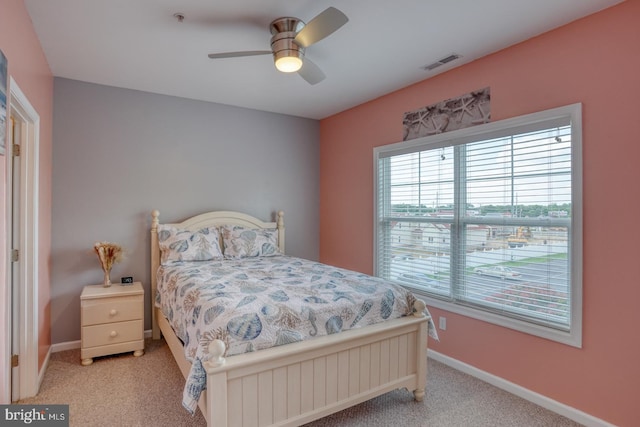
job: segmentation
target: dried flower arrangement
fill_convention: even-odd
[[[121,261],[123,254],[123,250],[121,246],[110,242],[96,242],[94,245],[94,249],[100,261],[100,263],[104,273],[104,286],[107,287],[111,286],[110,273],[112,267],[114,263]]]

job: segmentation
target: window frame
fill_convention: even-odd
[[[545,123],[569,119],[571,130],[571,203],[570,234],[568,247],[571,279],[570,286],[570,327],[567,331],[511,317],[435,297],[420,289],[408,286],[411,291],[425,299],[428,305],[472,318],[576,347],[582,348],[582,293],[583,283],[582,272],[583,244],[582,239],[583,229],[582,178],[583,167],[582,156],[582,103],[577,103],[547,110],[453,131],[377,147],[373,149],[374,191],[374,237],[373,241],[374,275],[383,277],[380,273],[382,263],[378,258],[382,224],[379,220],[379,160],[386,157],[420,151],[461,145],[477,141],[526,132],[529,127],[539,127],[541,123]],[[454,282],[451,287],[456,288]]]

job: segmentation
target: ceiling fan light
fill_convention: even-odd
[[[293,40],[295,36],[295,32],[282,32],[272,36],[271,43],[275,66],[279,71],[287,73],[292,73],[300,70],[303,64],[304,53],[304,49],[297,45]]]
[[[294,56],[286,56],[275,59],[275,65],[278,70],[282,72],[289,73],[298,71],[302,66],[302,61],[300,57]]]

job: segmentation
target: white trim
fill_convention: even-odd
[[[39,372],[38,379],[38,390],[39,390],[42,384],[50,359],[52,352],[51,347],[50,347],[47,353],[43,362],[43,364]]]
[[[535,404],[570,419],[587,427],[616,427],[615,425],[545,396],[470,365],[428,348],[427,353],[429,357],[450,367],[465,373]]]
[[[20,211],[22,216],[20,228],[21,240],[20,245],[22,262],[20,263],[19,288],[24,291],[18,296],[20,322],[19,351],[20,356],[19,399],[35,396],[39,390],[38,373],[38,311],[37,307],[39,283],[38,270],[38,225],[39,139],[40,117],[14,79],[10,76],[10,98],[11,114],[20,118],[26,125],[22,135],[24,143],[21,148]],[[7,182],[7,223],[11,224],[13,214],[10,200],[12,200],[12,164],[8,161]],[[11,304],[11,282],[9,274],[11,264],[8,258],[6,277],[9,297],[5,304]],[[12,228],[7,228],[7,254],[11,254]],[[11,351],[11,330],[8,335],[9,355]]]
[[[51,345],[51,353],[55,353],[63,351],[72,350],[81,348],[81,342],[82,341],[79,340],[75,341],[70,341],[54,344]]]
[[[485,322],[526,333],[532,335],[580,348],[581,348],[581,325],[576,325],[573,333],[562,331],[539,325],[526,321],[508,317],[498,314],[438,299],[415,287],[410,287],[411,291],[425,301],[429,307],[433,307]],[[581,311],[581,304],[575,311]]]
[[[12,371],[11,363],[12,349],[12,285],[10,279],[10,245],[11,241],[9,233],[7,233],[5,244],[5,273],[3,295],[4,312],[2,322],[6,333],[4,344],[4,352],[0,358],[2,366],[0,368],[3,372],[8,373],[4,376],[4,380],[0,386],[2,390],[0,393],[0,404],[10,404],[12,399],[11,375],[7,374]],[[5,199],[5,224],[10,224],[11,212],[12,209],[9,202],[11,196],[10,191],[8,178],[7,177]],[[10,120],[8,115],[5,142],[12,140],[11,129],[9,125]],[[7,170],[5,172],[8,176],[9,168],[8,154],[5,146],[5,155],[4,159]],[[9,109],[11,104],[6,104]],[[7,229],[12,228],[8,225]]]

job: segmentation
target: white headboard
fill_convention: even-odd
[[[285,240],[284,211],[278,211],[277,214],[276,222],[265,222],[247,214],[230,211],[213,211],[194,216],[178,223],[169,223],[166,225],[171,225],[175,227],[195,231],[207,227],[226,225],[237,225],[251,228],[274,229],[278,229],[278,246],[281,253],[285,254]],[[157,285],[157,271],[160,265],[160,251],[158,243],[158,227],[160,223],[158,210],[152,210],[151,238],[151,297],[152,319],[152,331],[154,339],[160,339],[160,331],[157,322],[155,302],[155,297]]]

